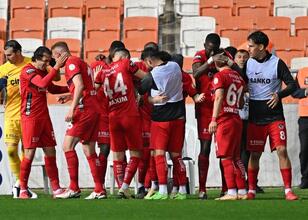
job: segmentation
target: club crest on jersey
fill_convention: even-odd
[[[219,79],[215,77],[213,81],[215,85],[216,84],[217,84],[219,80],[217,80]]]
[[[279,125],[278,123],[278,127],[280,130],[284,129],[284,124],[280,123]]]
[[[70,64],[69,66],[69,70],[71,70],[72,71],[76,68],[74,64]]]
[[[31,73],[35,72],[35,69],[29,68],[31,69],[27,69],[26,72],[27,74],[31,74]]]

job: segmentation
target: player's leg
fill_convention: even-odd
[[[27,199],[31,198],[32,195],[29,193],[28,188],[28,184],[29,176],[31,171],[31,167],[34,156],[36,149],[34,148],[27,148],[25,149],[24,150],[24,156],[20,166],[20,194],[19,198],[22,199]]]
[[[199,199],[207,199],[206,188],[206,183],[209,165],[209,158],[211,147],[212,137],[210,133],[209,135],[208,128],[209,124],[211,120],[211,116],[207,117],[201,117],[197,118],[198,126],[198,134],[200,142],[200,152],[198,158],[198,164],[199,184]]]
[[[110,144],[104,143],[100,144],[98,144],[99,150],[100,148],[99,156],[99,158],[98,156],[101,166],[101,172],[102,184],[105,184],[105,178],[107,167],[108,158],[110,151]]]
[[[292,191],[291,185],[292,183],[292,169],[290,160],[288,155],[287,148],[287,137],[286,126],[284,121],[274,121],[276,122],[272,122],[269,126],[269,134],[271,149],[273,152],[276,148],[279,161],[279,164],[282,177],[284,183],[286,199],[289,200],[297,200],[298,198]]]
[[[145,146],[144,145],[142,154],[141,159],[138,166],[138,189],[137,198],[142,199],[143,199],[146,194],[145,187],[145,183],[147,172],[149,167],[150,153],[149,144],[146,145],[148,146]]]
[[[299,129],[300,150],[299,159],[300,159],[301,175],[302,175],[301,179],[301,183],[299,187],[302,189],[304,189],[308,188],[308,134],[308,118],[306,117],[300,117],[298,121]]]
[[[125,172],[125,167],[124,163],[125,155],[125,151],[114,151],[114,149],[112,153],[113,155],[113,169],[115,180],[117,184],[119,189],[120,189],[123,183]]]

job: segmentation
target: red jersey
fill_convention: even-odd
[[[42,88],[38,87],[31,83],[31,79],[35,77],[36,75],[40,75],[43,79],[49,72],[37,69],[29,62],[22,70],[20,76],[20,82],[21,104],[21,114],[22,118],[27,119],[37,119],[49,117],[49,113],[47,105],[47,98],[46,96],[47,88]]]
[[[203,115],[211,115],[212,113],[213,104],[212,95],[211,91],[213,90],[212,85],[213,74],[217,72],[214,63],[210,65],[210,66],[206,71],[205,73],[196,78],[196,89],[199,94],[204,93],[205,95],[205,101],[201,103],[196,104],[196,116]],[[201,50],[196,53],[193,60],[193,64],[195,63],[199,63],[204,64],[208,59],[207,55],[205,50]]]
[[[116,62],[111,63],[109,69],[102,69],[104,79],[103,84],[104,88],[104,92],[109,102],[109,116],[121,117],[130,116],[139,116],[135,94],[135,89],[133,79],[134,74],[138,71],[138,67],[132,62],[128,59],[123,59]]]
[[[191,97],[195,96],[197,93],[196,89],[193,83],[192,79],[190,75],[184,71],[182,71],[182,75],[183,89],[183,97],[185,98],[189,95]]]
[[[98,89],[97,93],[97,97],[99,105],[100,113],[104,116],[108,116],[108,100],[104,93],[103,86],[102,86]],[[103,69],[108,69],[109,67],[109,65],[103,61],[96,61],[91,64],[92,71],[93,70],[98,66],[102,66]],[[97,75],[95,79],[95,83],[103,85],[103,74],[101,70]]]
[[[87,110],[92,110],[96,111],[98,110],[97,95],[94,85],[93,73],[92,69],[88,66],[86,62],[85,62],[79,58],[74,56],[70,56],[67,60],[65,64],[65,77],[71,94],[74,95],[74,91],[75,87],[72,78],[77,74],[81,74],[81,75],[83,82],[84,87],[83,91],[83,95],[81,99],[79,101],[79,108],[83,108]]]
[[[233,70],[229,69],[225,69],[215,74],[213,81],[213,88],[214,90],[219,89],[219,88],[224,89],[224,97],[222,106],[218,118],[218,122],[227,117],[234,116],[239,117],[239,112],[240,102],[245,84],[244,80],[242,78],[239,73]]]
[[[143,99],[142,105],[139,106],[139,109],[143,119],[150,120],[151,120],[151,115],[153,107],[153,106],[148,100],[149,94],[147,93],[142,96],[142,101]],[[147,73],[149,72],[149,70],[143,61],[139,61],[141,62],[135,62],[136,66],[143,71]]]

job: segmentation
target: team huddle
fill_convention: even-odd
[[[234,54],[227,49],[220,48],[220,37],[213,33],[206,36],[203,50],[196,53],[192,66],[194,81],[183,69],[183,56],[179,54],[171,55],[164,51],[160,51],[156,43],[150,42],[144,46],[140,61],[132,63],[129,51],[121,41],[114,41],[110,46],[108,56],[98,55],[95,61],[89,65],[80,58],[71,55],[66,42],[57,42],[50,49],[43,46],[37,48],[31,59],[21,55],[21,46],[17,41],[11,40],[6,43],[4,49],[8,61],[0,67],[0,77],[7,77],[7,99],[5,105],[5,142],[7,146],[11,170],[17,179],[13,189],[13,197],[23,199],[38,198],[28,187],[28,181],[36,148],[41,147],[45,154],[45,168],[51,184],[53,197],[58,199],[79,198],[81,194],[78,182],[78,159],[75,148],[80,142],[90,168],[94,183],[94,191],[84,199],[106,199],[105,178],[109,153],[112,151],[114,176],[119,189],[117,197],[126,199],[133,198],[155,200],[173,199],[182,200],[187,198],[186,183],[187,185],[186,170],[182,157],[185,134],[186,113],[185,108],[185,98],[189,95],[195,101],[195,114],[198,126],[198,134],[201,148],[198,159],[199,179],[199,199],[207,199],[206,185],[212,138],[214,138],[216,155],[220,162],[222,182],[222,194],[216,200],[239,200],[254,199],[258,188],[257,179],[259,168],[259,160],[264,149],[266,139],[269,135],[271,150],[277,150],[282,178],[284,183],[286,201],[299,199],[292,191],[291,184],[292,177],[291,166],[286,147],[287,134],[281,99],[289,95],[296,90],[296,84],[285,63],[267,50],[269,39],[263,32],[257,31],[248,36],[248,50],[239,50]],[[62,147],[65,155],[70,182],[67,189],[60,188],[55,148],[56,142],[47,104],[46,92],[59,95],[58,99],[59,103],[71,102],[65,120],[68,124]],[[168,192],[168,173],[166,157],[167,151],[172,161],[173,167],[173,191]],[[138,192],[135,196],[130,193],[129,185],[138,171]],[[60,78],[60,72],[64,72],[67,86],[59,86],[52,83]],[[18,155],[18,141],[22,139],[23,153],[21,162]],[[248,155],[247,160],[242,162],[241,155],[244,150]],[[20,86],[11,84],[12,80],[19,80]],[[131,153],[128,162],[125,154],[127,150]],[[287,85],[285,89],[281,90],[282,81]],[[96,145],[100,153],[96,153]]]

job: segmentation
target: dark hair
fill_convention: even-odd
[[[20,51],[22,51],[22,47],[19,43],[18,41],[14,40],[10,40],[6,42],[4,46],[4,50],[5,50],[11,47],[12,49],[13,47],[13,52],[16,53],[18,51],[22,52]]]
[[[220,68],[221,67],[223,67],[227,65],[227,61],[215,61],[215,65]],[[220,55],[228,56],[226,51],[224,50],[226,49],[221,48],[219,49],[217,54],[222,54]]]
[[[183,67],[183,62],[184,58],[182,54],[173,54],[171,58],[171,60],[175,62],[179,65],[182,70]]]
[[[111,52],[115,52],[113,51],[117,48],[125,48],[125,46],[123,42],[121,41],[116,40],[112,42],[109,48],[109,53]]]
[[[237,52],[237,48],[236,48],[232,46],[228,46],[230,47],[226,47],[225,50],[226,51],[233,57],[231,58],[234,58]]]
[[[267,35],[264,32],[260,31],[256,31],[252,33],[248,36],[247,40],[251,40],[256,44],[262,44],[264,47],[265,48],[267,47],[269,43],[269,39]]]
[[[144,45],[144,49],[149,48],[153,48],[153,49],[158,51],[159,49],[159,47],[157,43],[150,41],[152,42],[148,42]]]
[[[146,48],[143,52],[143,57],[144,59],[149,58],[154,58],[162,60],[164,62],[172,61],[171,60],[171,56],[168,52],[164,51],[158,51],[152,48]]]
[[[51,56],[52,54],[51,50],[48,48],[44,46],[42,46],[38,47],[35,51],[33,56],[32,57],[32,61],[35,62],[37,60],[42,60],[43,56],[47,55],[46,54]]]
[[[211,33],[207,35],[205,40],[206,44],[207,42],[212,43],[215,45],[217,45],[219,48],[221,41],[220,36],[217,34],[215,33]]]
[[[58,41],[60,42],[56,42],[56,43],[52,45],[51,50],[53,50],[58,47],[62,48],[63,49],[68,52],[69,52],[69,48],[66,42],[62,41]]]

